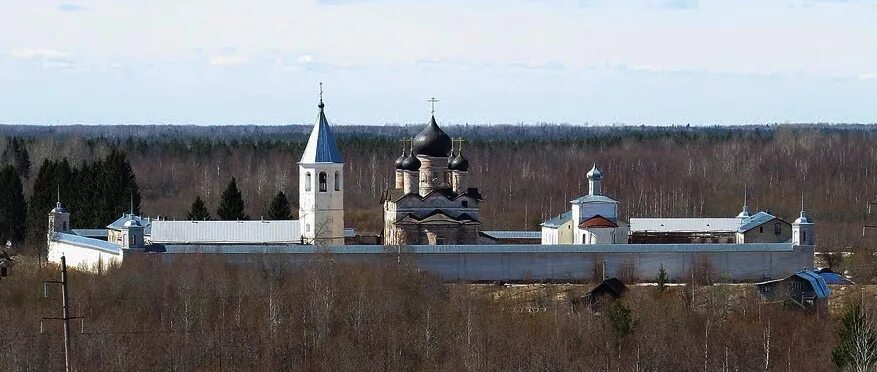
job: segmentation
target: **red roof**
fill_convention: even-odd
[[[619,226],[616,223],[606,218],[599,215],[596,215],[583,222],[578,226],[581,228],[614,228]]]

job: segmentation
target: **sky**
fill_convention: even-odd
[[[246,0],[98,0],[88,1],[0,0],[0,124],[291,124],[315,121],[319,81],[323,83],[328,120],[340,124],[387,124],[426,123],[430,114],[429,97],[437,97],[436,116],[440,123],[469,124],[684,125],[823,122],[832,123],[877,123],[877,0],[569,0],[441,0]]]

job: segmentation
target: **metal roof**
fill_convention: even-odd
[[[107,238],[107,229],[72,229],[71,231],[73,234],[85,237],[100,237]]]
[[[795,275],[809,281],[814,291],[819,298],[826,298],[831,295],[831,290],[826,283],[823,277],[817,273],[809,270],[805,270],[795,274]]]
[[[541,231],[482,231],[484,234],[494,238],[503,239],[541,239]]]
[[[325,115],[322,102],[321,100],[319,115],[311,133],[307,144],[301,159],[299,163],[343,163],[342,158],[337,146],[335,138],[331,130]]]
[[[393,253],[434,254],[483,254],[506,253],[674,253],[697,252],[786,252],[793,251],[794,247],[792,243],[749,243],[747,244],[586,244],[534,245],[512,244],[480,245],[422,245],[400,246],[363,245],[325,246],[282,244],[248,245],[194,244],[182,245],[176,244],[163,245],[167,253],[226,253],[230,254],[263,253],[304,254],[324,253],[347,254],[378,254]]]
[[[151,217],[143,217],[130,214],[125,214],[110,224],[106,226],[107,229],[120,230],[124,227],[125,222],[129,221],[130,218],[136,221],[142,226],[144,227],[144,234],[150,235],[150,226],[153,221]]]
[[[737,218],[630,218],[630,232],[637,232],[725,232],[729,233],[736,232],[742,221]]]
[[[52,240],[57,242],[64,243],[81,247],[94,249],[114,254],[121,254],[121,246],[106,241],[67,233],[55,233]]]
[[[570,203],[596,202],[609,203],[619,203],[613,199],[603,195],[585,195],[570,201]]]
[[[558,216],[556,216],[542,223],[541,226],[552,228],[556,228],[566,223],[571,221],[572,211],[567,211]]]
[[[214,244],[251,244],[296,243],[301,242],[300,225],[298,220],[259,220],[255,221],[152,221],[151,242],[162,244],[197,244],[201,243]]]
[[[738,232],[745,232],[759,226],[772,220],[776,218],[776,217],[772,215],[765,212],[759,212],[746,219],[738,228]]]

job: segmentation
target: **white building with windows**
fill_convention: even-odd
[[[628,240],[628,225],[618,219],[618,201],[602,194],[602,173],[595,162],[592,168],[587,174],[589,189],[588,194],[570,201],[571,210],[549,220],[542,224],[542,244],[626,244]]]

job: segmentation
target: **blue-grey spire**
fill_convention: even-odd
[[[300,163],[343,163],[343,161],[334,136],[327,121],[324,111],[325,106],[322,100],[322,89],[321,87],[320,97],[320,101],[318,105],[319,111],[319,115],[311,133]]]
[[[737,218],[743,219],[747,219],[751,217],[751,214],[748,208],[748,188],[744,188],[744,198],[742,210],[737,216]]]

